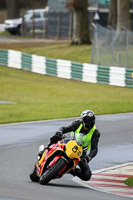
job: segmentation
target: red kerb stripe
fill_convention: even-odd
[[[123,180],[119,180],[107,179],[95,178],[91,178],[90,181],[97,181],[108,182],[119,183],[123,183]]]
[[[95,183],[97,184],[89,182],[88,181],[88,185],[90,185],[96,187],[106,187],[119,188],[124,188],[133,189],[130,187],[122,185],[117,185],[107,184],[103,184]]]
[[[128,175],[120,174],[116,174],[102,173],[97,173],[93,175],[105,176],[109,176],[118,177],[123,177],[127,178],[133,176],[133,175]]]
[[[110,192],[119,194],[126,195],[133,195],[133,192],[127,192],[115,191],[110,191]]]

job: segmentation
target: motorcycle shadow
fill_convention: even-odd
[[[51,183],[53,182],[49,183],[46,185],[44,186],[51,186],[56,187],[69,188],[78,188],[76,189],[80,188],[89,189],[83,186],[78,185],[66,184],[62,183],[64,184],[60,183]]]

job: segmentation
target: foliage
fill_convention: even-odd
[[[130,187],[133,187],[133,176],[131,177],[130,177],[124,181],[125,184]]]

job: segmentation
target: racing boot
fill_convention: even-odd
[[[69,173],[70,174],[73,176],[77,175],[76,174],[76,169],[72,169]]]

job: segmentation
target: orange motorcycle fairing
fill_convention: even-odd
[[[52,160],[52,159],[57,156],[57,155],[62,153],[63,155],[62,151],[63,153],[63,149],[65,144],[58,145],[60,144],[57,143],[55,144],[54,144],[50,146],[50,150],[46,149],[42,156],[42,157],[36,164],[37,171],[37,175],[40,177],[42,174],[46,165],[53,161]]]

